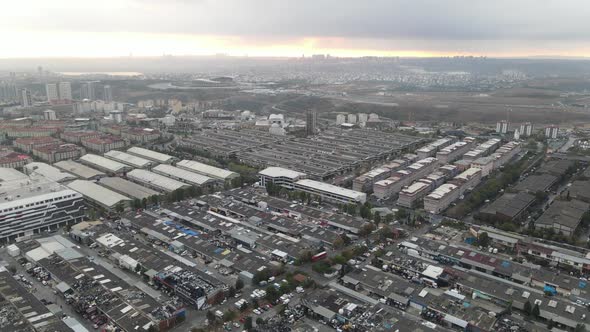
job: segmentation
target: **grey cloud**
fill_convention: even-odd
[[[128,5],[126,9],[115,11],[102,7],[99,0],[94,11],[80,12],[74,8],[51,8],[50,1],[44,2],[43,15],[39,19],[28,22],[19,22],[19,26],[35,29],[56,29],[74,31],[169,33],[241,36],[247,38],[261,38],[334,37],[368,39],[397,40],[559,40],[590,41],[590,3],[586,0],[357,0],[196,0],[120,0]],[[4,28],[11,28],[9,19]]]

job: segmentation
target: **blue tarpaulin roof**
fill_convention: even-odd
[[[544,292],[548,292],[554,295],[557,293],[556,289],[554,287],[547,285],[545,285],[544,290]]]

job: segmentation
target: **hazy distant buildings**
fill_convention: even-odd
[[[21,105],[24,107],[32,107],[33,105],[31,91],[27,89],[22,89],[21,94]]]
[[[44,114],[44,119],[47,120],[57,120],[56,112],[52,110],[46,110],[42,113]]]
[[[346,115],[342,114],[338,114],[336,117],[336,124],[339,125],[340,125],[346,122]]]
[[[46,91],[47,101],[52,104],[64,104],[71,103],[72,97],[71,88],[71,84],[68,82],[61,82],[58,84],[54,83],[50,83],[46,84]]]
[[[3,81],[1,82],[0,83],[0,100],[5,101],[16,101],[19,99],[18,96],[18,91],[16,87],[13,83]]]
[[[317,131],[317,111],[313,110],[307,110],[306,113],[306,134],[309,136],[315,135]]]
[[[111,119],[116,123],[122,123],[123,121],[123,113],[120,111],[111,111],[110,114]]]
[[[504,120],[497,122],[496,127],[496,132],[502,134],[506,134],[508,131],[508,127],[509,125],[508,121]]]
[[[57,84],[53,83],[50,83],[46,84],[46,91],[47,101],[50,103],[56,103],[59,99],[58,87]]]
[[[106,103],[109,103],[113,101],[112,89],[110,85],[105,85],[104,88],[104,98],[103,98]]]
[[[82,100],[85,99],[92,100],[96,99],[95,88],[95,83],[97,82],[90,81],[89,82],[85,82],[81,83],[80,92],[80,97]]]
[[[551,125],[545,128],[545,137],[548,138],[554,139],[557,138],[559,131],[559,127],[556,125]]]
[[[528,137],[532,135],[533,127],[532,123],[528,122],[521,124],[520,128],[519,133],[521,137]]]
[[[60,82],[59,85],[59,98],[65,103],[69,103],[73,100],[72,95],[71,83],[69,82]]]

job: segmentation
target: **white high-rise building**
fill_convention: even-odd
[[[105,85],[104,88],[104,101],[107,103],[109,103],[113,101],[113,98],[112,89],[110,85]]]
[[[519,132],[521,137],[528,137],[532,135],[533,127],[533,126],[530,122],[526,122],[526,123],[521,124]]]
[[[558,135],[559,131],[559,127],[555,125],[551,125],[545,128],[545,137],[553,139],[556,139]]]
[[[357,122],[357,118],[356,114],[348,114],[347,118],[347,122],[352,124],[356,124]]]
[[[514,134],[514,140],[519,140],[521,136],[520,130],[519,129],[515,129]]]
[[[365,113],[359,113],[358,116],[358,121],[362,123],[366,123],[368,119],[368,115]]]
[[[24,107],[32,107],[33,105],[31,91],[27,89],[22,89],[21,94],[21,105]]]
[[[52,110],[45,110],[43,114],[44,114],[44,119],[47,120],[57,120],[56,112]]]
[[[57,84],[53,83],[50,83],[46,84],[46,91],[47,101],[51,103],[55,102],[60,99],[59,96]]]
[[[342,114],[338,114],[336,117],[336,124],[339,125],[340,125],[346,122],[346,115]]]
[[[96,99],[95,90],[95,82],[91,81],[87,82],[81,83],[80,92],[81,99],[85,99],[94,100]]]
[[[111,111],[110,114],[111,119],[116,123],[119,123],[123,122],[123,115],[121,111]]]
[[[72,100],[72,94],[71,83],[69,82],[60,82],[59,85],[59,99],[65,102],[68,102]]]
[[[506,134],[508,130],[508,126],[509,124],[506,120],[502,120],[502,121],[497,122],[496,127],[496,131],[497,133]]]

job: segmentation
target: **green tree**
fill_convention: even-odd
[[[234,286],[230,286],[228,289],[228,297],[234,297],[236,294],[236,288]]]
[[[524,310],[525,315],[530,316],[532,313],[532,306],[530,302],[531,301],[527,301],[524,305],[523,312]]]
[[[540,315],[540,309],[538,303],[535,303],[535,304],[532,309],[531,313],[533,316],[538,318]]]
[[[91,208],[88,213],[88,218],[93,221],[97,219],[97,213],[95,209]]]
[[[258,326],[266,324],[265,323],[264,319],[260,318],[262,317],[259,317],[256,319],[256,323]]]
[[[236,290],[240,290],[244,287],[244,283],[243,280],[238,278],[235,283],[235,288]]]
[[[392,213],[388,213],[390,214],[385,215],[385,222],[389,224],[390,223],[394,221],[394,215]]]
[[[355,204],[348,204],[347,207],[346,212],[351,215],[354,216],[356,215],[357,211],[357,205]]]
[[[334,248],[338,249],[342,248],[345,244],[345,243],[341,236],[338,236],[333,242],[333,244],[332,244]]]
[[[482,232],[482,233],[478,235],[477,244],[483,247],[488,247],[491,241],[487,232]]]
[[[403,208],[399,208],[395,215],[395,216],[398,220],[402,220],[407,218],[408,215],[407,211]]]
[[[244,327],[245,329],[249,331],[253,328],[253,326],[252,317],[248,316],[245,318]]]
[[[586,331],[586,327],[585,324],[581,323],[578,323],[576,326],[574,331],[577,332],[584,332]]]
[[[206,313],[206,317],[209,323],[210,324],[214,324],[216,316],[215,315],[212,310],[208,310]]]
[[[379,225],[381,222],[381,216],[379,212],[375,212],[373,216],[374,221],[376,225]]]
[[[281,295],[279,292],[279,290],[273,285],[271,285],[266,288],[266,295],[265,297],[268,301],[273,302],[277,300]]]
[[[124,207],[123,203],[120,202],[116,205],[115,210],[116,212],[120,214],[124,212],[125,207]]]

